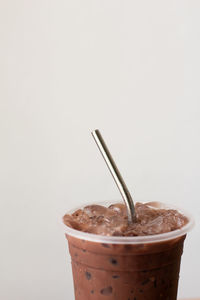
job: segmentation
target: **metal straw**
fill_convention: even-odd
[[[112,175],[126,205],[128,217],[128,222],[133,222],[135,218],[135,210],[133,201],[129,191],[112,157],[99,130],[97,129],[91,132],[94,139],[106,163]]]

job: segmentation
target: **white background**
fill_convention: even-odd
[[[196,217],[196,227],[189,235],[186,242],[181,271],[179,296],[183,297],[190,296],[199,296],[199,275],[200,229],[199,225],[200,205],[200,190],[199,186],[200,170],[200,144],[199,140],[200,124],[200,85],[200,2],[191,0],[145,1],[121,0],[59,0],[55,1],[33,0],[1,0],[0,5],[0,145],[0,230],[1,234],[0,279],[1,284],[0,299],[7,300],[55,300],[74,299],[69,256],[61,222],[62,215],[69,209],[88,202],[120,198],[118,191],[90,135],[90,130],[99,127],[135,199],[164,201],[182,206],[190,211]]]

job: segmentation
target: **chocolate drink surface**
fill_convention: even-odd
[[[148,203],[144,204],[140,203],[136,203],[135,207],[136,215],[136,222],[129,224],[128,222],[127,213],[125,205],[120,203],[113,204],[108,207],[100,205],[90,205],[76,211],[71,215],[66,214],[63,218],[63,220],[66,225],[78,230],[85,232],[98,234],[112,236],[140,236],[158,234],[172,231],[181,228],[188,222],[187,217],[183,215],[176,210],[172,209],[163,209],[152,207],[158,203]]]
[[[66,235],[72,260],[72,268],[74,281],[75,299],[78,300],[107,300],[157,300],[161,299],[166,300],[176,300],[181,257],[183,250],[183,244],[187,231],[181,230],[187,227],[190,220],[184,215],[173,209],[161,209],[157,203],[145,203],[147,204],[136,203],[136,215],[137,221],[133,224],[128,224],[125,206],[122,204],[114,204],[107,207],[96,205],[91,205],[76,211],[71,215],[64,215],[64,222],[68,228]]]

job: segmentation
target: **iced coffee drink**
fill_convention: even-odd
[[[90,205],[75,211],[71,214],[66,214],[63,219],[66,226],[66,235],[72,260],[72,266],[74,282],[75,298],[77,300],[147,300],[176,300],[179,275],[180,264],[184,241],[187,232],[192,226],[191,218],[186,214],[156,202],[150,202],[148,203],[136,203],[135,206],[136,217],[133,223],[128,222],[126,208],[124,204],[117,203],[106,206],[102,205]]]

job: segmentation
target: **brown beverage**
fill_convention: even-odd
[[[72,215],[64,215],[64,222],[67,226],[67,231],[66,235],[72,260],[72,266],[74,282],[75,300],[101,300],[105,299],[112,300],[157,300],[161,299],[166,300],[176,300],[181,257],[183,250],[183,245],[186,234],[192,226],[192,221],[190,217],[184,215],[173,209],[167,209],[162,203],[152,203],[144,204],[136,203],[136,214],[137,220],[133,225],[128,224],[126,210],[124,204],[116,204],[109,207],[94,205],[88,206],[83,209],[75,211]]]

